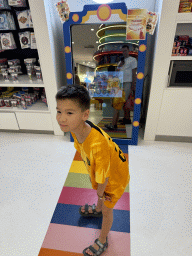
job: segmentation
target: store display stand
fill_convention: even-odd
[[[52,57],[49,35],[48,27],[45,10],[44,1],[32,0],[28,0],[31,13],[33,21],[33,27],[36,39],[37,49],[41,68],[42,72],[43,82],[40,82],[35,79],[31,82],[29,80],[27,75],[19,76],[19,82],[6,82],[0,79],[0,87],[34,87],[45,88],[46,97],[48,106],[41,102],[40,101],[29,108],[25,110],[20,108],[12,108],[4,107],[0,108],[0,131],[5,131],[9,132],[14,131],[23,132],[50,133],[56,135],[64,135],[60,128],[56,120],[56,105],[55,96],[57,92],[57,88],[56,75],[54,71],[54,65]]]
[[[70,29],[71,25],[80,24],[87,24],[98,23],[96,24],[105,23],[115,23],[126,22],[127,12],[127,8],[125,3],[115,3],[117,4],[99,5],[85,5],[82,12],[71,12],[69,16],[69,20],[63,24],[63,29],[64,33],[65,55],[66,61],[67,81],[68,85],[73,83],[72,67],[72,57],[71,34]],[[147,44],[147,35],[145,40],[140,40],[139,47],[138,62],[137,77],[135,98],[134,113],[132,133],[132,139],[120,139],[114,138],[113,141],[119,145],[137,145],[138,140],[139,126],[141,106],[144,76],[144,72],[146,56]],[[102,16],[105,15],[106,9],[107,7],[109,15],[107,18]],[[113,16],[113,12],[119,15],[118,18]],[[70,133],[70,138],[72,142],[74,141],[72,136]]]

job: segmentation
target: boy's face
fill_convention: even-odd
[[[78,133],[79,126],[88,119],[90,110],[85,110],[87,111],[82,112],[80,106],[79,108],[78,103],[76,103],[73,101],[69,99],[64,99],[66,100],[57,100],[57,114],[56,118],[58,123],[59,124],[62,131],[67,132],[76,132]]]

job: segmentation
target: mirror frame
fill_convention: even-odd
[[[127,8],[125,3],[114,3],[112,4],[90,5],[85,5],[82,12],[70,12],[69,18],[70,19],[63,24],[64,42],[65,57],[66,63],[66,68],[67,84],[73,84],[73,79],[72,62],[73,62],[71,50],[72,49],[71,42],[71,33],[70,29],[71,25],[84,24],[94,24],[92,23],[98,24],[111,23],[111,24],[119,22],[126,22],[127,14]],[[119,145],[137,145],[138,141],[139,125],[141,109],[142,96],[144,77],[145,60],[146,56],[147,44],[147,33],[145,40],[140,40],[139,45],[137,76],[136,87],[134,109],[134,114],[132,128],[132,139],[122,139],[112,138],[115,143]],[[102,14],[105,13],[106,8],[108,8],[110,13],[108,18],[102,19]],[[117,15],[116,18],[113,18],[113,14],[120,14],[119,15],[119,20],[117,20]],[[75,142],[72,136],[70,132],[70,142]]]

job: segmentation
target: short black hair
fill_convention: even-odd
[[[125,44],[121,47],[123,48],[127,48],[129,51],[129,46],[126,44]]]
[[[80,85],[72,84],[74,85],[67,85],[60,88],[56,95],[56,100],[62,100],[69,99],[73,101],[78,104],[81,109],[82,112],[87,111],[85,110],[90,109],[90,97],[89,93],[85,87]]]

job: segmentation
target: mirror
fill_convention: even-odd
[[[127,100],[131,96],[134,102],[135,96],[135,89],[131,83],[134,79],[136,84],[137,65],[139,42],[137,41],[126,41],[126,23],[102,24],[80,24],[71,26],[72,64],[73,62],[73,82],[78,83],[86,87],[89,92],[91,99],[91,104],[89,120],[99,126],[113,138],[124,139],[132,139],[132,127],[134,112],[133,113],[134,104],[131,106]],[[129,47],[121,48],[125,45]]]
[[[71,12],[69,16],[69,20],[65,22],[63,26],[65,50],[66,68],[67,83],[72,84],[76,82],[81,84],[86,87],[90,94],[91,98],[91,111],[89,119],[108,133],[118,145],[137,145],[138,139],[140,115],[141,111],[142,95],[146,52],[147,38],[136,41],[125,41],[126,35],[127,8],[125,3],[113,3],[115,4],[91,5],[85,5],[83,11],[79,12]],[[129,83],[130,69],[133,70],[132,75],[136,81],[136,91],[126,103],[129,93],[135,86],[131,87]],[[126,51],[127,48],[122,48],[123,43],[129,45],[129,58],[127,58]],[[111,122],[118,127],[110,127]],[[126,117],[121,124],[119,121]],[[128,120],[129,114],[131,121]],[[70,140],[73,141],[72,135]],[[126,108],[122,107],[126,104]]]

